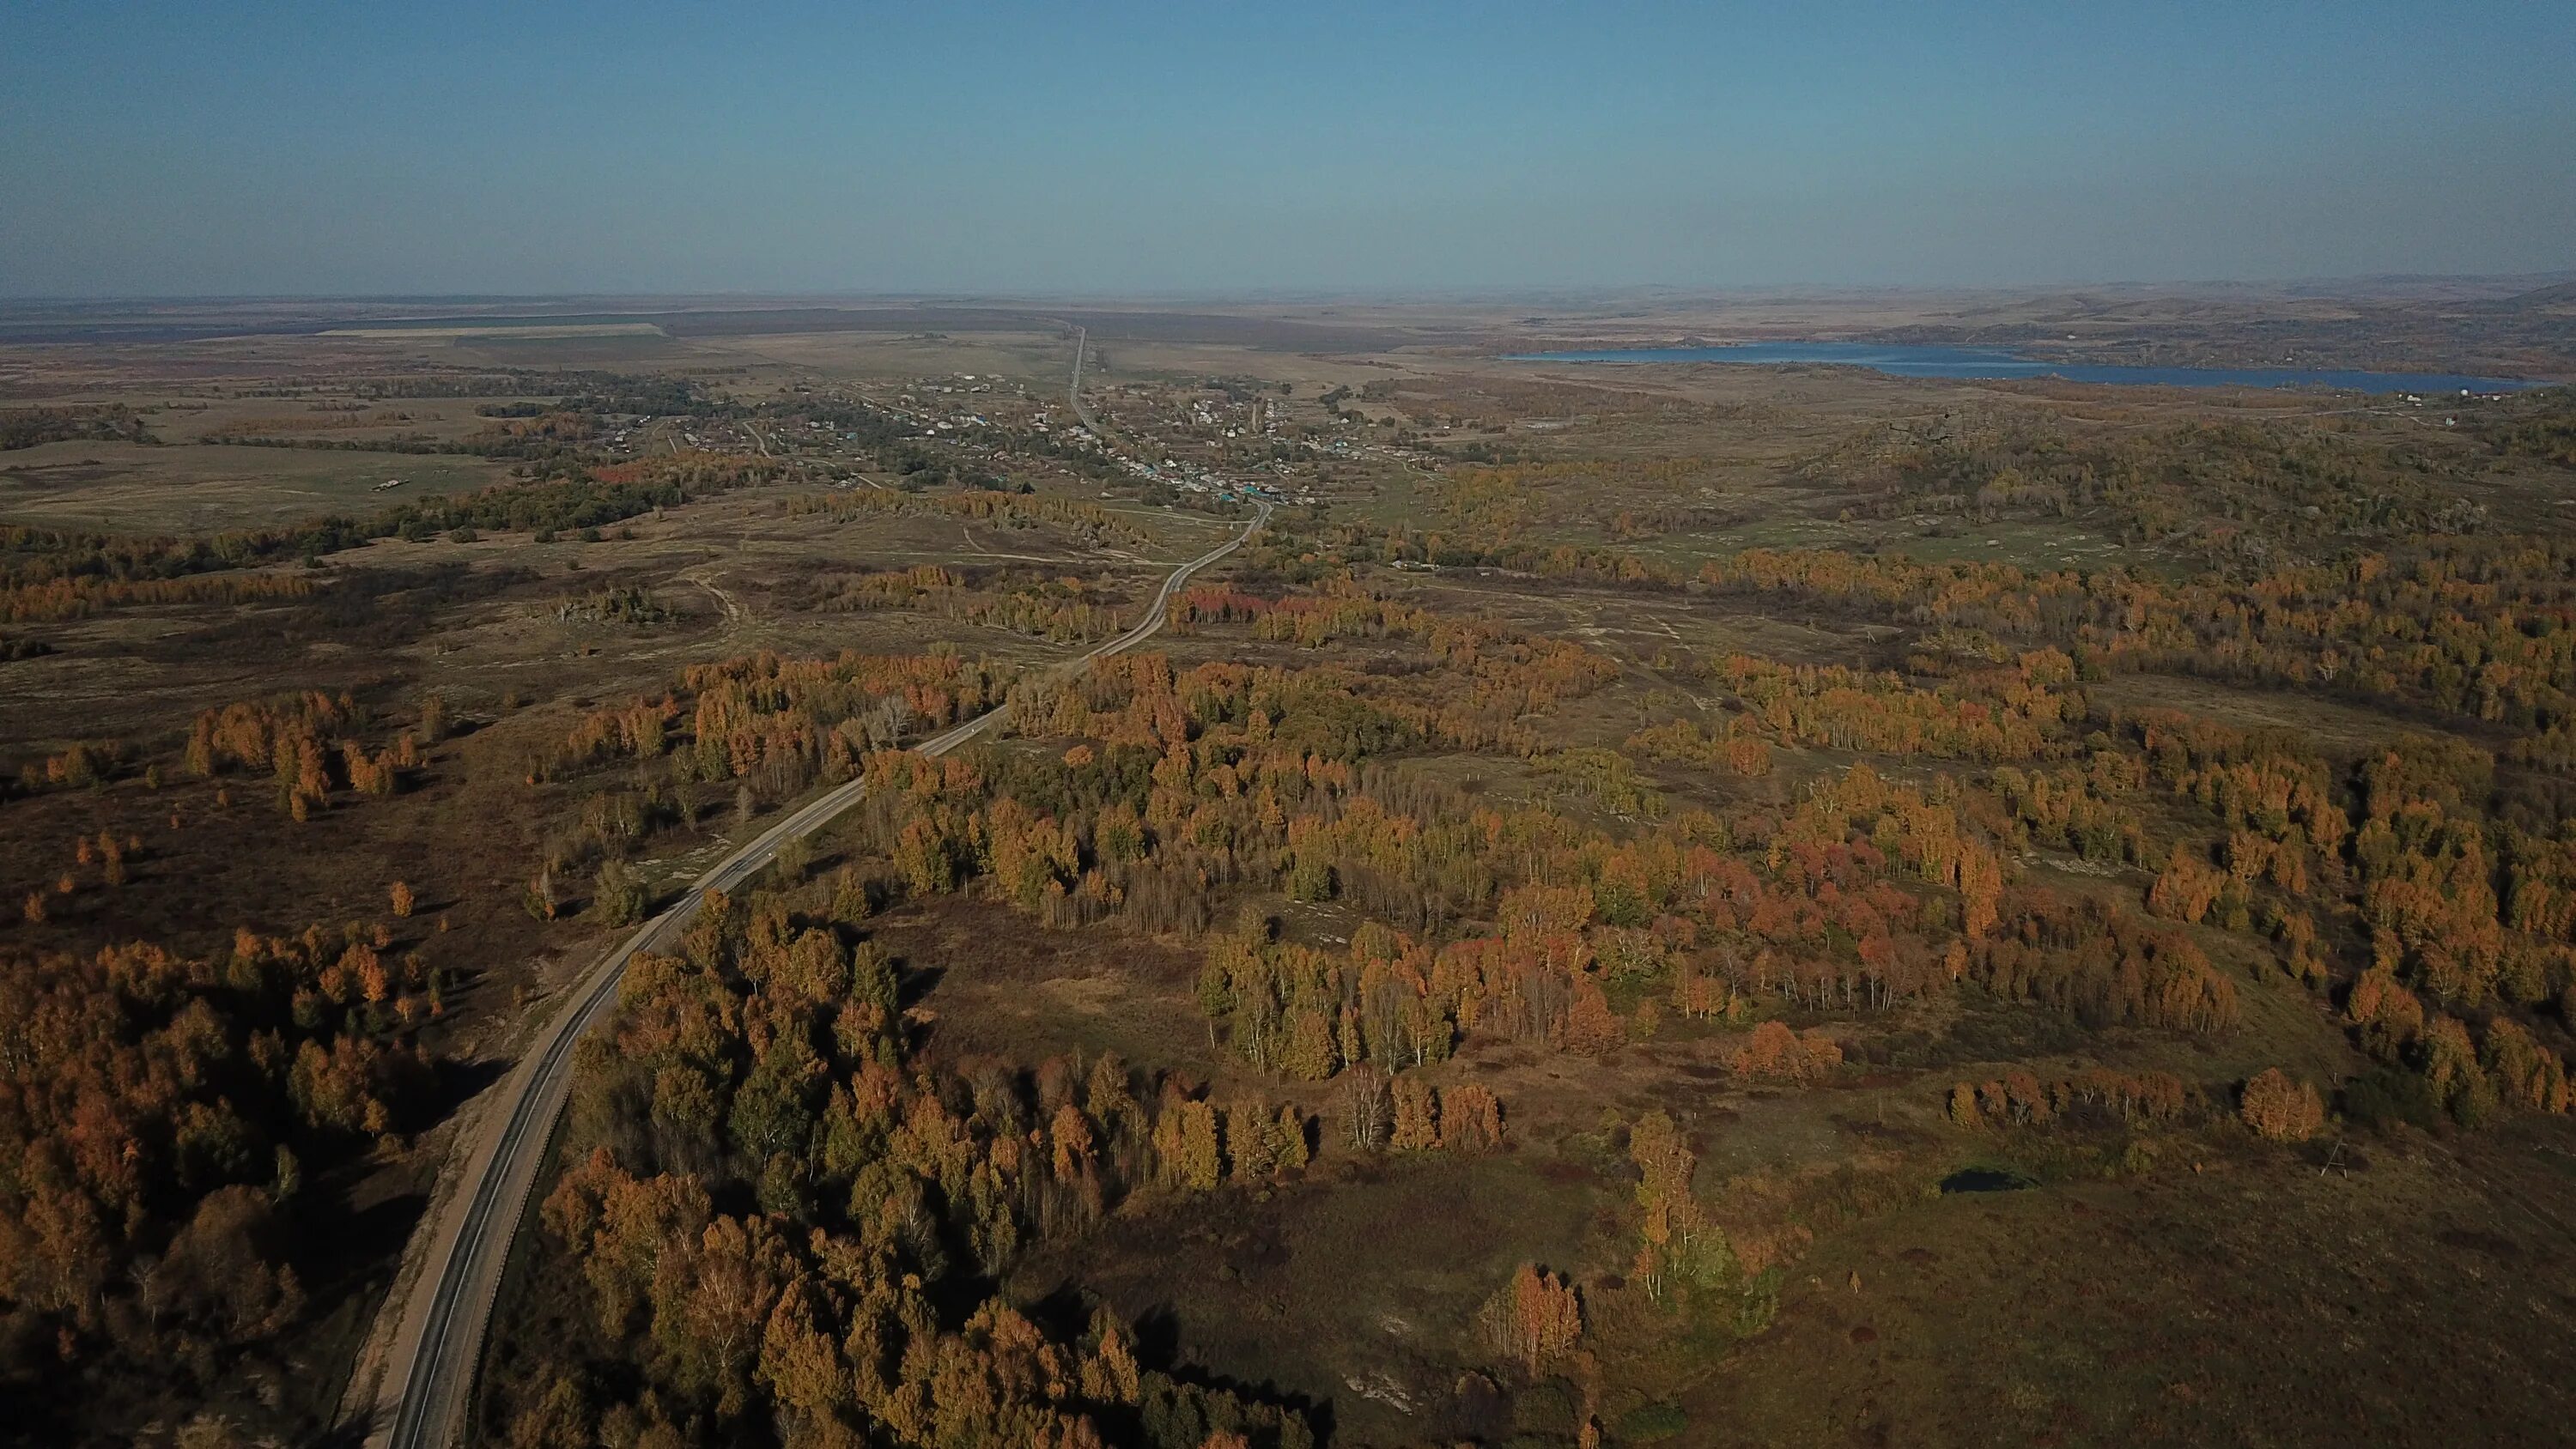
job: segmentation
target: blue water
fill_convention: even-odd
[[[1834,342],[1789,342],[1717,346],[1568,351],[1519,355],[1511,360],[1634,363],[1707,362],[1739,364],[1825,363],[1858,366],[1894,376],[1960,379],[2003,379],[2053,377],[2080,383],[2201,387],[2317,387],[2383,393],[2507,392],[2548,385],[2533,380],[2446,374],[2286,368],[2212,368],[2076,364],[2035,360],[1997,349]]]

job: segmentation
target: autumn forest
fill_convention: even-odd
[[[495,1448],[1410,1449],[1747,1444],[2544,1442],[2567,1422],[2576,981],[2576,392],[2461,398],[1893,379],[1838,369],[1616,368],[1510,361],[1509,319],[1386,320],[1335,347],[976,313],[944,326],[624,338],[117,342],[11,357],[0,411],[0,1440],[52,1444],[403,1443],[418,1402]],[[408,1323],[470,1324],[452,1380]],[[483,1186],[525,1141],[526,1183]]]

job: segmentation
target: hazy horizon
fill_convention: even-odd
[[[1880,296],[1957,296],[2030,297],[2077,291],[2198,296],[2232,289],[2265,296],[2309,291],[2339,295],[2363,288],[2451,287],[2540,288],[2576,283],[2576,267],[2510,272],[2376,273],[2258,278],[2046,278],[1994,283],[1851,283],[1827,281],[1692,285],[1649,281],[1619,284],[1501,284],[1477,287],[1266,287],[1252,284],[1163,289],[1004,288],[915,290],[714,288],[634,291],[367,291],[35,294],[0,294],[0,305],[111,307],[117,305],[380,305],[483,306],[521,304],[814,304],[927,306],[931,307],[1175,305],[1411,305],[1600,304],[1650,297],[1661,302],[1739,297],[1784,300]]]
[[[1828,14],[1671,7],[1307,7],[1276,13],[989,6],[964,14],[801,6],[443,7],[388,15],[276,4],[225,11],[39,1],[1,18],[0,296],[23,299],[1023,296],[1124,298],[1517,296],[1638,291],[2016,289],[2550,274],[2576,266],[2576,91],[2564,77],[2576,10],[2503,4],[2441,24],[2399,5],[2170,6],[2114,18],[2029,7],[1852,6]]]

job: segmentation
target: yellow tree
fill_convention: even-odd
[[[2276,1067],[2255,1076],[2243,1090],[2239,1111],[2245,1123],[2265,1139],[2287,1142],[2303,1141],[2315,1134],[2324,1121],[2324,1106],[2314,1086],[2293,1079]]]
[[[1442,1148],[1461,1151],[1482,1151],[1501,1146],[1503,1127],[1499,1100],[1491,1090],[1471,1083],[1448,1088],[1440,1094],[1439,1125]]]
[[[1392,1081],[1394,1124],[1390,1145],[1396,1151],[1429,1150],[1439,1145],[1438,1105],[1433,1088],[1413,1074],[1399,1074]]]
[[[1570,1283],[1529,1263],[1522,1263],[1509,1283],[1489,1303],[1483,1318],[1488,1341],[1497,1349],[1518,1360],[1534,1376],[1545,1363],[1571,1350],[1581,1336],[1582,1318],[1579,1298]]]
[[[1213,1107],[1202,1101],[1167,1100],[1154,1126],[1153,1141],[1166,1183],[1173,1187],[1203,1191],[1215,1188],[1221,1179],[1221,1157],[1219,1151],[1217,1118]]]
[[[1280,1171],[1300,1171],[1306,1167],[1310,1159],[1310,1150],[1307,1119],[1294,1104],[1282,1106],[1270,1144],[1273,1159]]]

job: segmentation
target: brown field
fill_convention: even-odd
[[[477,458],[356,452],[323,452],[184,444],[156,447],[68,441],[24,450],[0,465],[0,508],[13,521],[52,527],[135,532],[206,532],[298,522],[325,514],[358,512],[421,495],[473,491],[503,479],[505,468]],[[388,479],[402,479],[400,489],[376,491]]]

